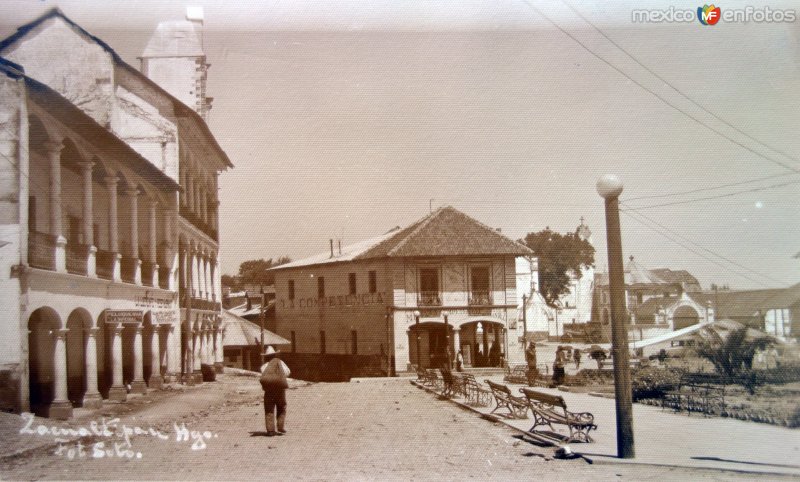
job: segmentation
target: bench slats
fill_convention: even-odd
[[[587,412],[579,413],[569,412],[563,397],[540,392],[524,387],[519,390],[524,396],[534,416],[534,425],[528,430],[533,434],[537,426],[547,425],[553,431],[553,424],[566,425],[570,431],[568,442],[576,441],[591,442],[590,431],[597,428],[592,414]],[[560,414],[556,409],[562,409]]]

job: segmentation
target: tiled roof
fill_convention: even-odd
[[[461,212],[447,205],[405,228],[392,230],[384,235],[341,248],[341,254],[336,250],[333,256],[328,252],[272,268],[276,270],[329,263],[391,257],[487,256],[533,256],[531,250]]]
[[[635,313],[637,320],[648,318],[652,318],[657,312],[660,307],[667,308],[679,300],[679,297],[655,297],[647,300],[636,307]]]
[[[225,331],[224,342],[224,346],[238,346],[259,345],[261,341],[261,328],[256,324],[238,316],[228,310],[223,310],[221,315],[222,317],[222,326]],[[268,330],[264,330],[264,345],[273,345],[290,344],[290,341]]]
[[[800,303],[800,282],[783,290],[779,293],[764,301],[761,307],[765,311],[771,309],[789,308]]]
[[[666,282],[671,283],[679,283],[688,288],[696,286],[699,290],[699,283],[697,279],[686,270],[673,270],[665,268],[660,268],[656,269],[651,269],[650,272]]]
[[[727,317],[738,318],[755,316],[762,309],[765,302],[782,293],[785,289],[765,289],[761,290],[727,291],[689,293],[689,296],[698,303],[705,305],[710,303],[712,306],[716,306],[716,318],[722,318]]]

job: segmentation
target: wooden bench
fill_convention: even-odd
[[[491,390],[483,386],[475,379],[474,375],[467,373],[462,373],[461,376],[464,382],[465,396],[467,404],[481,406],[487,406],[491,403],[492,394]]]
[[[463,380],[458,376],[454,375],[450,370],[444,369],[440,369],[442,384],[442,395],[449,398],[465,393]]]
[[[554,431],[553,424],[566,425],[570,432],[569,438],[566,442],[578,441],[585,442],[592,442],[589,432],[597,427],[594,423],[594,416],[588,412],[579,413],[569,412],[563,397],[544,393],[523,387],[519,390],[524,396],[526,401],[534,416],[534,425],[528,430],[533,434],[537,426],[547,425]]]
[[[498,409],[505,408],[509,413],[507,417],[523,419],[527,417],[528,404],[524,398],[515,396],[511,392],[509,388],[505,385],[495,383],[489,380],[485,380],[490,389],[492,394],[495,398],[496,406],[489,414],[494,414]]]
[[[527,384],[528,380],[527,374],[528,372],[528,366],[525,364],[516,364],[512,366],[506,366],[505,370],[504,381],[509,383],[520,384]]]

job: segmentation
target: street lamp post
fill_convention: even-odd
[[[419,324],[421,315],[420,311],[416,310],[413,314],[415,318],[416,347],[417,368],[420,369],[422,368],[420,363],[421,359],[420,346],[420,331]]]
[[[523,334],[523,341],[522,345],[523,351],[527,351],[527,331],[526,310],[526,306],[527,298],[526,294],[522,294],[522,312]]]
[[[617,449],[619,458],[635,458],[632,416],[632,397],[630,375],[628,339],[628,323],[624,295],[624,280],[618,198],[624,188],[620,179],[613,175],[605,175],[597,181],[597,191],[605,200],[605,205],[609,278],[609,286],[611,298],[612,348],[614,370],[617,431]]]

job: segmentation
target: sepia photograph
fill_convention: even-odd
[[[800,480],[800,5],[793,0],[701,2],[569,0],[5,0],[0,3],[0,480]]]

